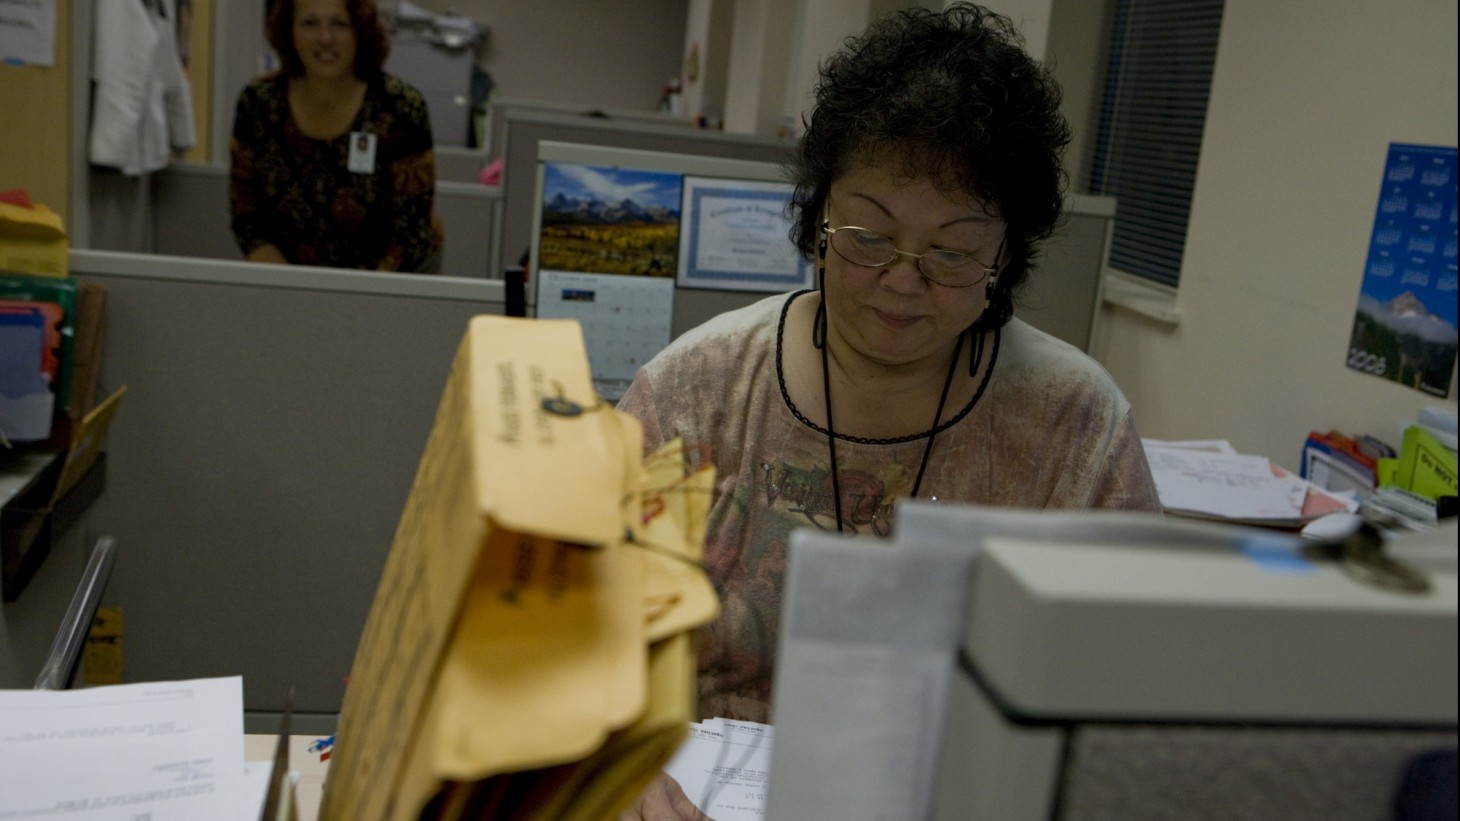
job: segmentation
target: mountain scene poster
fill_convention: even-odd
[[[538,266],[542,270],[604,274],[619,274],[673,278],[677,272],[682,181],[681,174],[569,163],[545,163]]]
[[[1348,354],[1348,366],[1439,397],[1449,396],[1457,351],[1457,233],[1457,148],[1390,144]]]

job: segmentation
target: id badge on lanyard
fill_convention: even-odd
[[[347,165],[349,171],[360,174],[369,174],[374,172],[376,156],[377,138],[375,134],[367,132],[351,132],[350,137],[350,146]]]

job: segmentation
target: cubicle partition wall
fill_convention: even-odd
[[[436,168],[435,173],[438,182],[455,182],[479,184],[482,169],[489,163],[491,158],[485,151],[478,149],[438,145],[435,149]]]
[[[453,277],[500,279],[505,269],[517,262],[532,243],[538,149],[543,142],[560,142],[782,164],[790,157],[788,142],[630,120],[605,119],[529,108],[506,107],[496,111],[504,162],[502,185],[497,187],[443,179],[437,182],[437,206],[447,234],[442,274]],[[151,185],[136,191],[121,184],[94,185],[90,232],[101,249],[233,261],[240,256],[229,227],[227,168],[215,165],[175,164],[151,175]],[[1067,221],[1047,244],[1019,304],[1017,316],[1085,350],[1091,350],[1115,200],[1072,194],[1067,197]],[[680,289],[675,293],[675,335],[713,316],[749,303],[759,296],[748,292]],[[478,158],[473,152],[447,151],[452,176],[463,177]]]
[[[142,249],[163,255],[237,261],[242,257],[231,231],[227,167],[177,163],[152,175],[151,210],[151,247]],[[436,207],[446,235],[442,275],[480,279],[488,276],[487,262],[493,243],[492,233],[500,201],[500,189],[473,182],[438,181],[436,188]],[[104,232],[107,221],[93,209],[93,224]]]
[[[168,256],[193,257],[219,260],[242,261],[242,253],[230,228],[229,171],[225,166],[175,164],[153,174],[152,182],[153,215],[151,229],[152,245],[146,250]]]
[[[524,115],[561,115],[612,121],[637,127],[690,130],[699,127],[687,118],[656,111],[632,110],[611,107],[599,108],[547,100],[503,96],[494,98],[487,110],[484,151],[493,156],[500,155],[505,142],[506,122]]]
[[[507,266],[515,265],[531,244],[539,143],[546,141],[745,160],[782,164],[790,157],[791,144],[766,138],[632,121],[509,108],[494,113],[494,129],[500,128],[499,142],[493,144],[503,158],[502,195],[499,242],[493,252],[491,276],[500,277]]]
[[[1102,282],[1108,259],[1116,202],[1114,198],[1083,195],[1066,195],[1064,221],[1054,235],[1042,245],[1024,289],[1016,295],[1015,316],[1046,332],[1087,352],[1093,350],[1098,330],[1097,321],[1102,301]]]
[[[304,732],[332,732],[358,637],[429,432],[450,364],[471,316],[502,313],[502,284],[497,282],[77,251],[71,257],[73,276],[108,288],[101,374],[103,389],[129,388],[110,431],[107,492],[94,509],[94,529],[116,536],[127,549],[115,568],[105,604],[124,610],[124,673],[128,682],[242,674],[249,713],[278,711],[290,686],[296,688],[295,709],[304,713],[294,725]]]
[[[790,158],[791,144],[769,139],[547,112],[507,108],[499,112],[504,161],[498,242],[494,248],[493,277],[515,263],[533,243],[533,219],[541,204],[536,201],[537,166],[542,143],[563,143],[785,165]],[[1094,340],[1115,201],[1110,198],[1068,194],[1066,201],[1067,217],[1056,234],[1044,246],[1026,287],[1017,300],[1016,316],[1087,352]],[[765,295],[752,292],[677,287],[674,299],[673,335],[677,335],[711,317],[749,303]],[[527,288],[527,296],[531,307],[535,289]]]

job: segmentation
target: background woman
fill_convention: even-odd
[[[443,235],[434,211],[435,174],[433,144],[425,100],[412,86],[382,70],[390,46],[373,0],[279,0],[270,3],[266,16],[267,38],[282,64],[277,72],[255,79],[242,92],[237,103],[231,146],[232,229],[243,254],[252,261],[410,272],[439,272]]]

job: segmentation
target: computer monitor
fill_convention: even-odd
[[[1424,751],[1456,747],[1457,664],[1455,528],[1393,540],[1388,548],[1428,583],[1423,593],[1376,584],[1373,570],[1307,554],[1314,544],[1291,534],[1129,513],[1012,511],[916,501],[900,503],[891,544],[806,530],[793,534],[773,702],[776,737],[769,782],[768,817],[895,818],[996,819],[1230,817],[1385,818],[1406,762]]]
[[[596,390],[608,401],[616,401],[628,386],[638,368],[681,333],[715,315],[777,293],[812,287],[812,268],[790,242],[788,207],[792,190],[780,165],[753,161],[546,141],[539,144],[528,292],[538,318],[573,318],[582,324]]]

